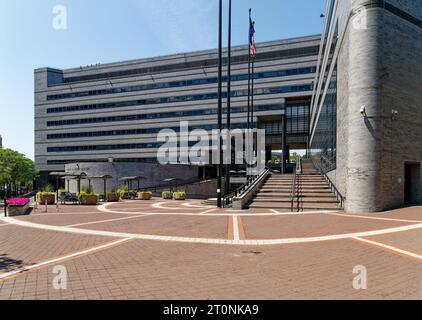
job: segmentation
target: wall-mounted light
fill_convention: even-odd
[[[366,107],[364,106],[363,105],[360,109],[360,114],[365,117],[366,117]]]
[[[396,109],[392,109],[392,120],[397,120],[397,119],[399,115],[399,111]]]

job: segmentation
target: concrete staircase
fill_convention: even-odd
[[[341,210],[339,202],[322,175],[317,172],[310,161],[304,160],[302,163],[302,174],[297,175],[296,188],[295,196],[293,200],[293,211],[292,208],[292,201],[291,197],[294,175],[280,175],[273,174],[265,183],[257,194],[250,208],[273,209],[282,212],[320,211],[336,211]]]

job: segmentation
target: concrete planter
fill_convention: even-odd
[[[152,193],[150,192],[139,192],[138,195],[138,199],[141,200],[151,200],[152,197]]]
[[[164,191],[166,192],[162,192],[162,198],[168,200],[174,199],[173,198],[173,194],[169,191]]]
[[[51,205],[55,204],[55,194],[41,194],[38,199],[38,203],[41,205],[45,205],[45,204],[47,200],[47,205]]]
[[[177,200],[181,201],[186,200],[186,193],[184,192],[175,192],[173,195],[173,199],[176,200]]]
[[[81,195],[80,198],[80,203],[83,205],[97,205],[98,203],[98,196],[96,195]]]
[[[9,205],[8,208],[8,216],[10,217],[26,215],[29,213],[30,209],[29,203],[25,204],[27,205],[21,206],[17,206]]]
[[[107,202],[119,202],[120,198],[120,195],[117,193],[109,193],[107,196]]]

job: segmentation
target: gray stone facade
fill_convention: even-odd
[[[337,157],[336,170],[328,173],[346,199],[346,211],[352,213],[381,211],[402,206],[405,202],[405,163],[421,166],[422,160],[422,87],[422,29],[416,20],[422,18],[422,3],[418,1],[385,1],[381,6],[370,6],[368,1],[337,1],[332,19],[339,21],[339,39],[336,58],[338,63],[337,82]],[[422,182],[420,171],[412,173],[411,197],[413,203],[422,202],[421,186]],[[364,105],[366,114],[362,115],[360,111]],[[408,15],[412,16],[415,20],[409,19]],[[358,8],[365,11],[356,12]]]
[[[127,182],[120,180],[125,177],[141,176],[146,179],[140,181],[140,188],[146,188],[162,184],[166,184],[162,181],[170,177],[179,179],[185,181],[194,180],[198,178],[198,171],[196,167],[177,165],[167,165],[163,166],[158,164],[136,163],[77,163],[66,165],[65,170],[68,173],[79,175],[84,172],[88,177],[98,177],[108,175],[113,177],[107,181],[106,188],[108,192],[116,190]],[[94,193],[104,194],[104,183],[102,179],[91,179],[91,185]],[[78,182],[73,179],[69,179],[69,191],[73,193],[78,193]],[[88,179],[81,179],[81,187],[85,187],[89,185]],[[132,182],[132,188],[136,190],[138,186],[136,182]],[[68,185],[66,181],[66,190]]]

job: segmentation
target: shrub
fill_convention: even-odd
[[[86,186],[81,188],[81,193],[83,192],[88,195],[89,195],[93,194],[93,190],[92,186]]]
[[[84,192],[81,192],[79,195],[79,202],[83,205],[94,205],[98,204],[99,199],[99,195],[97,194],[88,194]]]
[[[109,202],[118,202],[120,199],[120,194],[114,191],[110,192],[109,191],[106,195],[106,201]]]
[[[174,192],[173,195],[173,199],[176,200],[186,200],[186,193],[184,192]]]
[[[52,193],[54,191],[54,187],[50,184],[47,184],[47,185],[43,187],[42,192],[45,193]]]
[[[36,199],[37,203],[41,204],[41,205],[45,204],[46,199],[47,200],[47,204],[54,204],[56,194],[53,192],[38,192],[36,195]]]
[[[172,199],[173,197],[173,195],[171,191],[163,191],[162,194],[162,198],[165,199]]]

